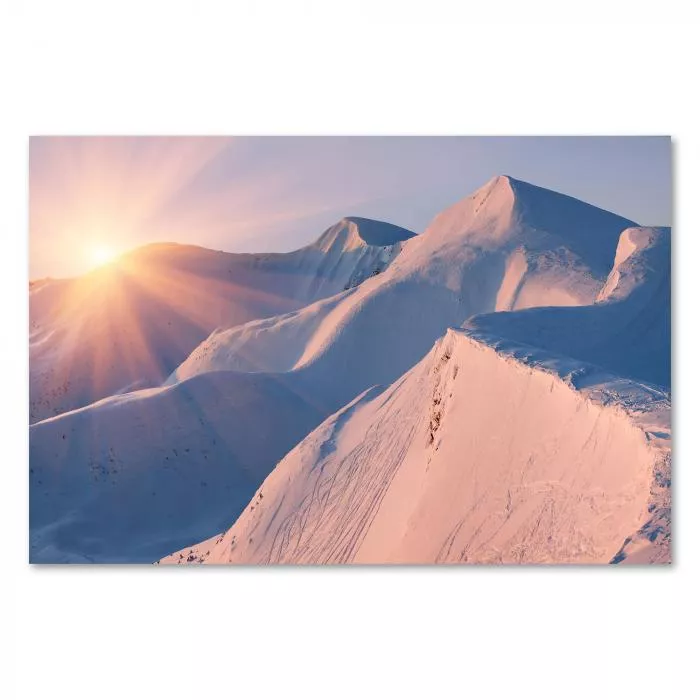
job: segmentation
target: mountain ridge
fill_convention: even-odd
[[[521,217],[513,215],[516,200],[513,187],[522,188],[522,183],[501,175],[439,214],[423,233],[404,242],[400,251],[383,274],[371,277],[353,292],[344,292],[320,304],[277,317],[216,331],[181,364],[169,381],[212,368],[250,371],[295,372],[303,376],[312,373],[311,365],[330,365],[319,373],[332,373],[331,365],[344,367],[348,374],[361,377],[348,394],[335,394],[330,403],[337,408],[368,385],[388,383],[418,360],[447,327],[458,326],[476,313],[549,305],[580,305],[594,302],[612,265],[619,235],[628,221],[563,195],[534,187],[518,205],[536,211],[543,206],[531,200],[543,197],[554,200],[560,217],[562,203],[579,215],[581,211],[589,213],[582,221],[558,223],[554,234],[521,224]],[[560,245],[570,227],[572,237],[584,230],[588,220],[599,222],[605,220],[603,235],[612,241],[602,258],[609,259],[603,274],[594,273],[587,261]],[[373,357],[375,367],[360,365],[350,352],[352,343],[341,338],[362,337],[362,344]],[[396,366],[395,372],[381,364],[388,356]],[[593,255],[592,266],[599,269],[601,255]],[[335,360],[325,360],[328,353],[339,355]]]
[[[193,544],[158,561],[163,564],[196,563],[371,563],[599,563],[648,560],[660,563],[669,560],[670,514],[668,503],[670,402],[667,395],[574,361],[495,339],[476,338],[464,329],[449,329],[424,359],[387,389],[371,388],[329,418],[284,457],[229,529],[199,544]],[[485,383],[505,402],[483,402]],[[499,435],[514,430],[508,439]],[[497,388],[509,386],[507,395]]]

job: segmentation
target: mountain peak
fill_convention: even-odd
[[[473,243],[484,244],[492,243],[500,239],[513,228],[516,199],[512,178],[506,175],[499,175],[492,178],[482,186],[471,194],[439,213],[428,226],[424,238],[445,243],[460,241],[466,237]]]
[[[442,245],[461,245],[465,243],[485,248],[523,245],[533,251],[567,249],[586,262],[596,274],[606,275],[612,264],[620,233],[627,228],[638,226],[635,222],[564,194],[528,183],[503,174],[491,178],[485,185],[440,213],[431,223],[426,231],[425,240]]]
[[[598,296],[597,301],[615,301],[626,298],[641,287],[645,286],[658,295],[659,280],[664,280],[670,276],[671,240],[671,229],[667,227],[639,227],[626,229],[620,236],[613,267],[604,286]]]
[[[381,247],[390,246],[416,236],[414,232],[386,222],[355,216],[346,216],[325,231],[313,246],[327,252],[332,248],[338,247],[344,250],[351,250],[363,246],[372,246]]]
[[[517,181],[512,176],[505,174],[500,174],[493,177],[488,181],[487,185],[491,185],[493,187],[511,187],[512,183]]]

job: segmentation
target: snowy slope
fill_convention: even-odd
[[[98,561],[148,562],[191,541],[211,535],[228,522],[232,508],[240,510],[277,461],[324,417],[278,377],[211,373],[168,388],[147,389],[105,399],[97,403],[30,426],[30,558],[31,562]]]
[[[513,312],[486,314],[472,318],[466,325],[471,330],[501,337],[579,359],[608,368],[618,374],[670,388],[671,374],[671,230],[667,228],[629,228],[620,235],[614,265],[594,304],[572,308],[540,308]]]
[[[670,404],[667,394],[611,375],[585,364],[498,339],[472,338],[468,331],[449,330],[424,359],[386,390],[372,388],[325,421],[282,460],[229,531],[166,557],[161,563],[606,563],[612,561],[669,561],[669,478]]]
[[[416,363],[449,326],[458,326],[477,313],[539,305],[568,305],[589,304],[596,298],[613,263],[618,237],[632,222],[560,194],[530,185],[502,175],[439,215],[423,234],[407,242],[386,271],[324,302],[280,317],[217,331],[199,346],[170,379],[174,381],[212,370],[236,369],[293,373],[301,384],[321,393],[323,401],[336,410],[370,385],[389,383]]]
[[[291,310],[359,284],[364,279],[383,270],[400,251],[402,242],[415,234],[390,224],[358,218],[346,218],[326,231],[315,243],[287,254],[231,254],[190,246],[157,243],[134,251],[114,263],[76,279],[43,281],[30,286],[30,423],[128,389],[159,385],[189,353],[217,327],[228,327]]]

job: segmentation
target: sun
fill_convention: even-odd
[[[93,267],[100,267],[112,261],[116,254],[113,248],[103,244],[95,244],[87,252],[88,259]]]

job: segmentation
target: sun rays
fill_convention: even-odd
[[[86,257],[92,268],[100,267],[109,263],[115,258],[117,254],[114,248],[104,243],[98,243],[89,247],[86,252]]]
[[[176,221],[166,215],[183,190],[224,150],[234,145],[233,139],[211,137],[171,138],[106,137],[35,137],[30,140],[29,163],[30,185],[30,230],[31,260],[36,269],[30,276],[63,276],[83,273],[108,261],[115,254],[170,234],[170,228]],[[91,244],[91,237],[97,235],[98,239]]]
[[[234,262],[236,256],[184,246],[159,244],[114,257],[113,249],[96,249],[95,262],[109,262],[74,280],[53,280],[48,289],[38,291],[30,300],[32,324],[32,364],[38,371],[32,391],[32,420],[39,420],[123,391],[160,385],[187,355],[216,328],[244,323],[252,319],[292,310],[299,303],[254,284],[243,266]],[[52,397],[47,406],[37,402],[40,398]],[[51,336],[51,343],[42,346],[39,340]]]
[[[29,150],[30,206],[30,278],[77,276],[107,261],[108,255],[85,250],[94,242],[121,253],[147,243],[168,241],[193,242],[211,248],[235,251],[274,250],[281,244],[286,251],[308,242],[309,236],[376,197],[365,180],[376,170],[371,167],[364,177],[349,177],[339,189],[326,177],[319,176],[336,161],[333,148],[321,148],[303,169],[292,156],[309,147],[310,142],[282,139],[273,150],[268,139],[232,137],[32,137]]]

